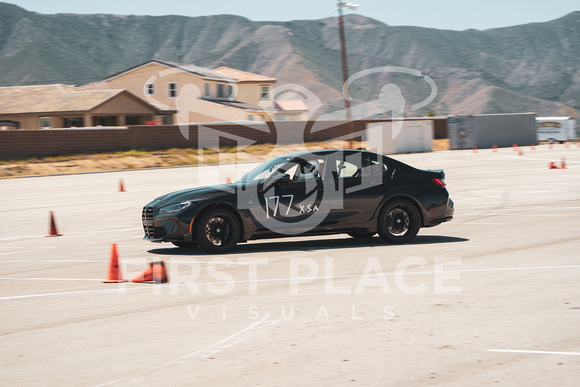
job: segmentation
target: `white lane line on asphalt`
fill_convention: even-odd
[[[124,292],[120,292],[119,289],[95,289],[91,290],[79,291],[59,292],[51,293],[38,294],[26,295],[16,296],[0,297],[0,300],[8,300],[21,299],[41,297],[54,296],[66,295],[79,294],[84,294],[91,293],[89,294],[102,293],[108,293],[119,292],[120,294],[124,294]],[[146,288],[141,288],[144,289]]]
[[[4,241],[8,241],[15,240],[24,239],[37,238],[46,237],[46,234],[42,234],[44,235],[37,235],[21,236],[17,237],[5,238],[0,239],[0,242]]]
[[[38,250],[38,249],[34,250],[27,250],[15,251],[0,253],[0,255],[9,255],[23,253],[34,252]],[[1,261],[4,262],[10,262],[8,261]],[[19,262],[23,262],[21,261],[16,261]]]
[[[333,276],[311,277],[279,278],[269,279],[241,280],[199,283],[181,283],[175,284],[155,285],[156,287],[165,288],[188,287],[192,285],[198,286],[203,285],[245,284],[250,283],[260,283],[290,281],[302,281],[307,280],[314,281],[332,279],[337,279],[360,278],[362,274],[354,275],[341,275]],[[115,289],[94,290],[61,292],[37,294],[3,297],[0,297],[0,301],[5,300],[23,299],[41,297],[55,296],[77,294],[102,293],[112,293],[117,292],[124,295],[130,290],[135,290],[154,289],[150,286],[143,287],[139,286],[129,288],[123,287]],[[445,273],[493,272],[502,271],[529,270],[552,270],[576,268],[580,268],[580,265],[572,265],[568,266],[555,266],[533,267],[492,268],[484,269],[446,270]],[[443,271],[422,271],[418,272],[406,271],[404,275],[432,275]],[[377,276],[393,276],[397,273],[384,273],[380,274],[376,273]]]
[[[580,352],[566,352],[544,351],[522,350],[497,349],[489,349],[486,351],[492,352],[513,353],[539,354],[543,354],[564,355],[573,355],[580,356]]]
[[[114,384],[123,381],[137,381],[134,379],[168,366],[172,365],[185,363],[186,359],[191,358],[206,358],[223,351],[247,339],[257,332],[257,328],[259,328],[263,325],[274,325],[278,323],[278,321],[267,320],[271,314],[267,314],[257,321],[256,321],[245,328],[205,348],[180,357],[176,359],[148,369],[144,371],[138,372],[97,386],[104,386]]]
[[[488,223],[482,222],[480,222],[476,220],[472,221],[472,223],[475,223],[477,225],[490,225],[494,226],[501,225],[508,225],[508,223],[494,223],[486,222]]]
[[[102,260],[0,260],[0,263],[26,263],[30,264],[47,263],[106,263],[106,260],[100,259]],[[142,260],[140,261],[128,261],[128,262],[135,263],[139,262],[140,263],[145,262]],[[127,262],[127,259],[122,261]],[[35,250],[29,250],[32,251],[37,251]]]
[[[186,359],[192,357],[207,357],[220,352],[229,348],[236,344],[249,338],[248,332],[249,333],[261,325],[265,323],[269,325],[274,325],[278,323],[278,321],[267,320],[271,314],[267,314],[259,320],[242,330],[228,337],[201,350],[180,357],[176,362],[181,363]]]
[[[101,264],[109,263],[108,259],[108,261],[102,259],[98,260],[31,260],[0,260],[0,263],[27,263],[31,264],[48,263],[103,263]],[[169,263],[179,263],[190,264],[195,263],[206,264],[210,263],[214,264],[218,264],[247,265],[251,265],[255,263],[249,262],[223,261],[225,262],[217,261],[204,262],[193,258],[193,260],[182,261],[166,259],[165,262]],[[137,260],[129,260],[125,259],[120,263],[121,265],[128,264],[146,264],[151,261],[144,258]],[[14,277],[12,278],[4,278],[7,279],[21,279],[18,277]]]
[[[142,228],[127,228],[125,229],[103,230],[99,230],[79,232],[71,232],[63,233],[62,236],[78,235],[89,234],[94,234],[108,232],[114,232],[137,231],[142,231]],[[37,235],[23,236],[7,238],[0,239],[0,242],[7,241],[17,240],[21,239],[40,238],[48,236],[44,234],[42,235]]]
[[[5,277],[0,277],[0,280],[18,280],[35,281],[33,280],[42,281],[100,281],[103,279],[89,279],[69,278],[40,278],[42,277],[34,278],[23,278],[13,277],[9,278]]]

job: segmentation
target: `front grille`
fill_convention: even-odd
[[[154,226],[153,213],[153,209],[150,207],[145,207],[143,208],[142,217],[142,221],[144,230],[146,237],[151,238],[155,238],[156,231]]]
[[[167,234],[165,227],[154,227],[154,238],[157,239],[165,237]]]

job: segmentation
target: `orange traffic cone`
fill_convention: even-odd
[[[50,211],[50,217],[49,234],[45,236],[49,237],[53,237],[59,236],[63,235],[58,233],[53,211]]]
[[[558,169],[558,168],[555,164],[554,162],[550,162],[549,165],[549,169]]]
[[[473,146],[472,150],[473,148],[473,153],[477,153],[478,147],[477,146]]]
[[[101,282],[106,283],[114,283],[127,282],[127,280],[122,278],[122,274],[119,267],[117,247],[116,243],[113,243],[112,246],[109,271],[108,279]]]
[[[226,184],[231,184],[232,182],[230,177],[227,177],[226,180]]]
[[[518,144],[513,144],[512,146],[514,151],[517,151],[518,147]]]
[[[132,279],[131,282],[138,283],[145,282],[149,282],[153,281],[153,270],[150,266],[150,268],[140,274],[139,274]]]
[[[532,143],[531,146],[531,150],[535,150],[535,148],[536,144],[534,143]]]
[[[168,283],[168,278],[165,267],[164,261],[156,261],[150,263],[150,268],[146,270],[142,273],[134,277],[131,281],[135,283],[149,282],[160,283]]]
[[[151,266],[153,270],[153,281],[156,283],[165,283],[169,282],[165,267],[164,261],[157,261],[151,263]]]
[[[566,169],[566,164],[565,159],[563,156],[561,159],[561,165],[560,169]]]
[[[120,179],[119,184],[119,191],[117,192],[126,192],[124,186],[124,184],[123,179]]]
[[[521,150],[519,150],[518,153],[519,156],[523,156],[523,151]]]
[[[493,152],[497,152],[497,145],[492,145]]]

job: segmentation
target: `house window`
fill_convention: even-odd
[[[223,98],[225,97],[224,88],[224,84],[218,84],[217,87],[217,97],[219,98]]]
[[[171,82],[168,84],[168,88],[169,98],[176,98],[177,96],[177,83],[173,82]]]
[[[232,85],[228,84],[227,89],[227,98],[231,99],[232,101],[234,98],[233,93],[233,89]]]
[[[52,121],[51,117],[41,117],[40,120],[40,128],[45,129],[51,128],[52,126]]]
[[[155,88],[153,83],[149,83],[145,85],[145,94],[148,95],[154,95],[155,93]]]
[[[210,88],[210,83],[206,82],[205,85],[204,96],[207,97],[211,97]]]
[[[82,117],[75,117],[71,118],[64,118],[64,126],[65,128],[69,128],[84,127],[84,121]]]
[[[254,115],[252,114],[248,114],[248,121],[253,121],[254,119]]]
[[[268,96],[270,89],[270,87],[268,86],[261,86],[260,91],[260,99],[270,99],[270,97]]]
[[[126,116],[126,125],[143,125],[144,120],[139,116]]]
[[[94,125],[97,126],[106,126],[108,127],[113,126],[117,126],[117,118],[114,116],[96,116],[98,117],[94,117]]]
[[[164,116],[159,116],[159,117],[161,120],[162,125],[173,125],[173,119],[171,115],[162,115]]]

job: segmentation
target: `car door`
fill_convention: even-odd
[[[336,155],[334,162],[336,166],[333,178],[335,187],[341,195],[334,199],[334,205],[329,218],[334,227],[349,230],[354,226],[368,222],[376,211],[385,194],[385,182],[388,171],[388,166],[383,160],[381,156],[372,153],[352,151]]]
[[[293,159],[280,168],[266,179],[260,192],[260,203],[263,209],[261,222],[264,227],[279,234],[294,235],[310,231],[320,226],[326,217],[321,210],[321,200],[324,191],[323,178],[323,170],[325,163],[325,156],[309,155],[307,157]]]

